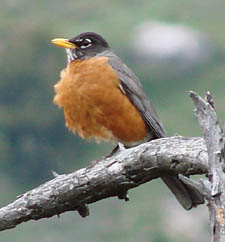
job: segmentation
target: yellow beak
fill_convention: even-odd
[[[57,38],[52,40],[51,41],[53,45],[54,43],[54,45],[66,48],[74,49],[78,47],[74,44],[68,41],[70,40],[62,38]]]

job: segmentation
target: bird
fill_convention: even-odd
[[[82,138],[88,140],[92,139],[97,142],[103,141],[120,144],[127,148],[133,147],[152,140],[166,137],[164,129],[155,110],[146,95],[140,81],[134,73],[113,51],[106,40],[100,35],[94,32],[84,32],[71,39],[60,38],[52,39],[52,44],[65,48],[67,55],[67,66],[61,71],[60,80],[54,85],[55,93],[53,101],[58,107],[64,109],[65,124],[69,130],[77,134]],[[167,174],[160,177],[172,192],[183,207],[187,210],[200,204],[204,203],[204,199],[200,193],[180,180],[177,174]],[[118,144],[112,153],[113,154],[118,148]]]

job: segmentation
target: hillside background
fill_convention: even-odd
[[[87,165],[89,161],[102,156],[112,149],[113,145],[89,143],[72,134],[65,128],[63,114],[52,102],[54,95],[53,86],[59,78],[60,71],[66,64],[66,56],[64,50],[51,45],[50,40],[57,37],[71,38],[81,32],[94,31],[103,35],[117,54],[131,67],[141,80],[147,94],[157,111],[168,135],[200,136],[201,132],[192,111],[193,106],[188,94],[189,89],[196,91],[203,95],[207,89],[212,92],[220,120],[225,120],[225,2],[218,0],[211,1],[181,0],[167,0],[147,1],[129,0],[120,1],[98,0],[54,1],[2,0],[0,12],[0,179],[0,207],[14,200],[16,196],[52,178],[51,169],[61,174],[68,173]],[[153,181],[129,192],[131,201],[126,203],[114,198],[99,202],[90,206],[90,217],[83,219],[73,212],[64,214],[60,217],[25,223],[12,230],[0,232],[0,241],[5,242],[106,242],[134,242],[138,241],[161,242],[170,242],[209,241],[207,226],[207,210],[204,205],[188,213],[182,209],[161,181]],[[193,58],[187,60],[182,51],[167,55],[149,54],[141,49],[143,42],[139,37],[144,25],[144,32],[148,30],[143,23],[155,23],[160,26],[183,26],[200,36],[200,54]],[[162,40],[167,41],[162,31]]]

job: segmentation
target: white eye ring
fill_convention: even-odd
[[[92,41],[91,40],[87,38],[88,39],[83,40],[86,42],[85,45],[81,45],[80,48],[83,49],[90,47],[92,45]]]

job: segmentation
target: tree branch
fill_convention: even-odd
[[[200,174],[204,174],[208,172],[208,156],[206,146],[203,138],[191,138],[177,136],[173,137],[154,140],[136,147],[125,150],[110,158],[104,159],[91,166],[79,170],[73,173],[66,175],[58,175],[52,180],[22,195],[16,200],[7,206],[0,209],[0,230],[10,229],[21,223],[32,219],[36,220],[49,217],[60,214],[67,211],[73,211],[77,210],[82,217],[87,216],[89,213],[87,205],[108,197],[118,196],[121,199],[128,199],[126,192],[130,189],[157,178],[164,173],[172,173],[188,175]]]
[[[203,131],[205,140],[208,152],[209,162],[209,180],[211,184],[210,188],[211,196],[208,197],[209,205],[209,212],[212,242],[225,242],[225,214],[224,210],[225,202],[225,175],[223,171],[224,165],[225,144],[223,131],[219,124],[219,122],[215,111],[214,106],[213,100],[211,94],[207,91],[206,98],[207,101],[204,100],[194,92],[190,92],[190,95],[196,107],[195,111],[199,124]]]

